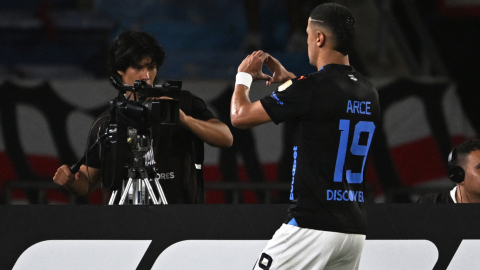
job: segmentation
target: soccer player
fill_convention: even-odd
[[[262,51],[256,51],[245,58],[238,68],[236,84],[231,103],[231,120],[234,127],[249,128],[271,121],[277,124],[291,119],[296,123],[293,152],[292,180],[288,213],[286,221],[270,240],[255,264],[255,269],[358,269],[366,232],[366,218],[364,206],[364,171],[369,150],[380,113],[377,91],[372,83],[349,65],[349,54],[352,50],[355,37],[355,20],[349,9],[337,4],[330,3],[317,6],[312,11],[308,20],[307,33],[308,54],[310,62],[319,71],[303,76],[297,77],[286,69],[277,59]],[[252,103],[249,99],[249,91],[252,80],[266,80],[267,85],[278,82],[284,83],[269,96]],[[270,76],[262,73],[263,63],[274,73]]]

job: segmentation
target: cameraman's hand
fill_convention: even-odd
[[[58,168],[53,178],[53,181],[57,184],[61,186],[67,186],[67,187],[74,183],[75,180],[79,180],[78,179],[80,175],[80,172],[78,172],[74,175],[70,170],[70,168],[66,165],[62,165],[62,166]]]
[[[297,77],[291,72],[287,71],[283,65],[275,58],[267,53],[267,57],[264,63],[273,74],[273,75],[270,80],[266,81],[266,85],[269,86],[273,83],[282,83]]]
[[[54,182],[59,185],[65,187],[72,193],[76,195],[83,196],[89,194],[94,187],[101,181],[100,169],[92,168],[90,167],[88,168],[84,165],[81,166],[79,170],[75,175],[71,172],[69,167],[67,165],[63,165],[58,168],[53,178]]]
[[[244,72],[250,74],[253,78],[254,82],[256,80],[265,80],[269,81],[272,80],[272,77],[263,73],[262,71],[262,67],[265,61],[268,57],[269,56],[268,54],[263,52],[264,51],[254,51],[252,54],[247,56],[238,67],[238,72]]]
[[[185,113],[180,109],[179,110],[179,123],[183,126],[185,126],[187,121],[187,118]],[[172,99],[171,97],[163,96],[161,97],[153,97],[147,98],[147,100],[151,100],[168,99]]]

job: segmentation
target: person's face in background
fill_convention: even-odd
[[[138,63],[128,67],[125,71],[117,71],[122,77],[123,83],[133,86],[136,80],[143,80],[148,84],[152,86],[155,78],[157,74],[157,70],[156,63],[152,63],[150,57],[145,57]]]
[[[465,164],[464,168],[465,172],[465,180],[459,185],[463,185],[463,189],[465,190],[466,195],[467,199],[464,194],[463,197],[463,202],[466,199],[470,202],[480,202],[480,150],[476,150],[471,152],[465,159]]]

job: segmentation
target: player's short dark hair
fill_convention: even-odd
[[[353,49],[353,45],[355,40],[355,19],[350,10],[343,6],[335,3],[326,3],[317,6],[311,11],[310,16],[311,19],[322,21],[320,22],[313,21],[311,22],[325,27],[331,30],[335,40],[333,49],[347,56]]]
[[[163,47],[157,42],[153,36],[145,32],[140,32],[126,31],[123,32],[115,38],[109,52],[111,72],[115,75],[117,75],[117,70],[124,71],[130,66],[137,64],[146,57],[150,57],[152,63],[156,64],[157,69],[163,64],[165,57],[165,53]]]
[[[480,150],[480,140],[476,139],[471,139],[473,140],[467,140],[463,142],[455,148],[456,155],[455,159],[456,163],[455,165],[460,166],[464,165],[466,157],[472,152],[475,151]]]

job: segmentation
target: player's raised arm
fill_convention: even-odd
[[[259,101],[252,103],[249,98],[249,91],[253,80],[272,80],[271,76],[267,75],[262,72],[262,67],[269,55],[261,51],[256,51],[249,55],[243,60],[238,69],[236,80],[235,90],[232,97],[230,114],[232,125],[237,128],[246,129],[271,121],[270,117],[268,115]]]

